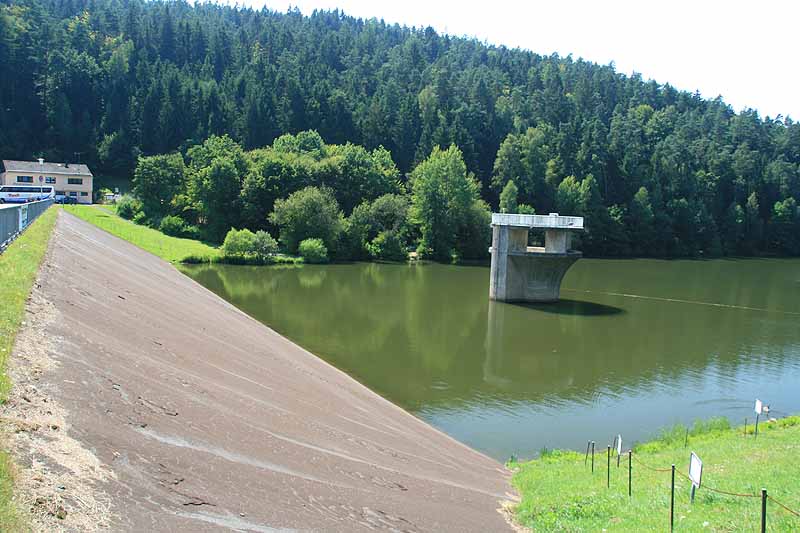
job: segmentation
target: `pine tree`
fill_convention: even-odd
[[[518,196],[518,190],[513,180],[509,180],[503,189],[500,195],[500,213],[518,213],[518,208],[517,198]]]

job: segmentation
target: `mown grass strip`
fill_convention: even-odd
[[[5,402],[12,383],[6,373],[6,364],[25,313],[25,304],[45,253],[58,213],[58,208],[50,208],[32,223],[30,227],[0,255],[0,401]],[[13,503],[13,465],[7,453],[0,451],[0,531],[12,531],[21,529],[20,519]]]
[[[675,528],[679,531],[756,531],[760,525],[761,508],[760,497],[735,497],[712,492],[710,488],[756,496],[764,486],[770,495],[793,509],[800,509],[800,420],[798,416],[760,424],[758,439],[754,438],[751,425],[746,436],[741,428],[731,428],[725,419],[697,425],[689,433],[688,446],[684,447],[685,428],[677,428],[665,432],[660,439],[634,447],[632,498],[628,497],[627,452],[623,454],[619,469],[616,465],[616,456],[612,457],[610,490],[607,486],[606,442],[597,442],[594,475],[584,463],[584,453],[569,451],[545,451],[538,460],[508,464],[515,471],[513,482],[523,499],[516,509],[516,519],[523,525],[537,531],[663,531],[669,530],[670,468],[673,463],[679,473],[687,474],[690,452],[698,453],[704,464],[702,487],[698,489],[694,503],[690,504],[690,483],[683,475],[676,476]],[[767,519],[768,531],[800,531],[800,519],[770,502]],[[655,471],[647,467],[667,470]]]
[[[200,241],[174,237],[166,235],[155,229],[128,221],[105,209],[96,206],[82,205],[71,205],[63,207],[66,211],[104,230],[172,263],[182,262],[188,258],[192,258],[196,261],[204,262],[211,261],[219,255],[219,249]]]
[[[5,401],[10,388],[10,382],[4,371],[6,361],[11,352],[13,344],[24,314],[25,304],[36,276],[47,246],[58,212],[57,208],[51,208],[34,221],[29,228],[8,247],[0,256],[0,329],[0,401]]]

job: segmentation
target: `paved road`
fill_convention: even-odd
[[[43,371],[37,388],[48,391],[53,401],[65,409],[69,433],[114,474],[99,486],[110,497],[114,531],[272,531],[295,530],[334,531],[503,531],[509,528],[498,509],[510,490],[507,473],[501,465],[446,436],[377,395],[333,367],[234,308],[163,261],[62,211],[44,264],[40,287],[34,294],[53,304],[56,318],[46,329],[56,342],[51,354],[59,366]]]

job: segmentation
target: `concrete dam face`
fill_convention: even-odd
[[[493,300],[511,302],[554,302],[559,299],[561,282],[568,268],[582,256],[581,252],[570,249],[573,231],[583,231],[583,217],[560,216],[556,213],[545,215],[532,215],[492,213],[492,235],[490,281],[489,297]],[[530,229],[541,229],[545,231],[545,247],[528,247],[528,234]]]

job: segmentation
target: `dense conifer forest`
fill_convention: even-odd
[[[408,216],[408,226],[388,236],[379,227],[355,256],[374,245],[371,239],[403,237],[390,245],[397,252],[405,242],[447,247],[460,240],[478,239],[475,250],[483,249],[486,202],[496,211],[504,188],[507,202],[543,213],[585,214],[589,228],[583,249],[593,255],[697,256],[800,253],[800,125],[785,117],[763,118],[751,109],[736,113],[720,98],[712,100],[572,57],[547,56],[435,33],[431,28],[411,28],[349,17],[340,12],[286,13],[174,1],[110,0],[16,0],[0,5],[0,159],[82,160],[100,174],[133,177],[140,157],[166,154],[139,169],[139,192],[158,190],[155,198],[141,198],[151,219],[176,216],[218,241],[229,227],[276,230],[279,217],[273,213],[275,203],[311,185],[326,198],[332,190],[347,234],[347,222],[361,203],[381,201]],[[453,234],[443,236],[427,218],[421,195],[450,172],[462,173],[458,186],[463,192]],[[158,181],[159,167],[179,179]]]

